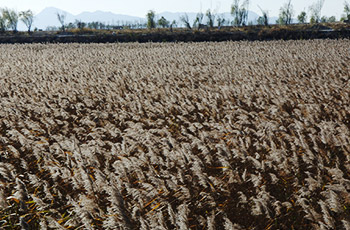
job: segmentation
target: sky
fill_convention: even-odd
[[[85,11],[93,12],[99,10],[104,11],[108,11],[119,14],[124,14],[134,16],[144,17],[148,10],[153,10],[157,13],[161,13],[166,11],[173,12],[204,12],[209,8],[218,13],[229,12],[233,0],[125,0],[57,0],[0,0],[0,8],[7,7],[20,11],[30,9],[36,14],[40,13],[45,7],[55,7],[69,12],[75,15]],[[268,10],[270,16],[278,16],[280,7],[287,1],[285,0],[281,1],[271,0],[250,0],[250,10],[260,14],[259,6],[264,10]],[[322,15],[339,17],[343,14],[344,4],[344,0],[326,0],[322,11]],[[298,14],[303,10],[308,11],[310,5],[318,0],[292,0],[296,16]]]

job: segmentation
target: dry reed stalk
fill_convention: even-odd
[[[152,44],[60,44],[0,45],[0,214],[0,229],[29,228],[144,229],[307,229],[350,229],[350,71],[349,40],[315,40],[311,41],[294,41]]]

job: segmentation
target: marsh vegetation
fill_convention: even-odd
[[[297,41],[146,44],[61,44],[0,45],[0,228],[5,229],[79,229],[345,229],[350,230],[350,69],[349,40]]]

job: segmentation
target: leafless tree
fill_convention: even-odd
[[[234,18],[233,25],[238,26],[243,26],[247,25],[248,17],[248,12],[250,0],[244,0],[242,4],[240,6],[240,0],[235,0],[231,7],[231,14]]]
[[[278,24],[287,25],[291,24],[292,22],[292,18],[294,14],[293,6],[291,2],[291,0],[288,1],[288,2],[284,4],[284,6],[280,8],[280,12],[278,21]]]
[[[180,21],[184,23],[185,27],[191,30],[192,29],[191,24],[190,24],[188,15],[185,13],[184,15],[180,17]]]
[[[309,8],[311,16],[311,21],[315,21],[313,22],[318,23],[321,21],[321,17],[322,17],[321,13],[325,0],[317,0],[317,2],[313,3]]]
[[[344,11],[346,20],[350,20],[350,3],[346,1],[344,3]]]
[[[60,22],[62,31],[64,32],[65,30],[65,26],[66,14],[64,13],[60,13],[58,12],[56,13],[58,21]]]
[[[209,8],[206,13],[207,21],[207,26],[211,28],[213,28],[214,27],[215,19],[216,16],[214,12],[212,12]]]
[[[20,12],[21,21],[26,25],[28,29],[28,33],[30,33],[32,24],[33,24],[34,18],[34,13],[30,10],[26,10],[28,11],[24,11]]]
[[[201,11],[200,13],[197,13],[196,18],[193,24],[193,27],[197,27],[199,30],[202,26],[202,22],[204,17],[204,15]]]
[[[9,28],[10,28],[15,32],[17,32],[17,28],[19,17],[19,15],[17,11],[6,8],[4,10],[3,8],[2,14],[5,19],[7,22]]]
[[[261,15],[258,19],[258,24],[268,26],[269,22],[268,21],[268,12],[267,10],[263,10],[260,6],[258,6],[262,13],[262,17]]]
[[[3,15],[4,10],[0,8],[0,32],[5,32],[7,28],[7,20],[4,14]]]

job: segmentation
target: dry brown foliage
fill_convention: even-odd
[[[310,41],[239,42],[184,44],[72,44],[0,45],[0,228],[45,229],[292,229],[350,229],[350,40],[316,40]]]

